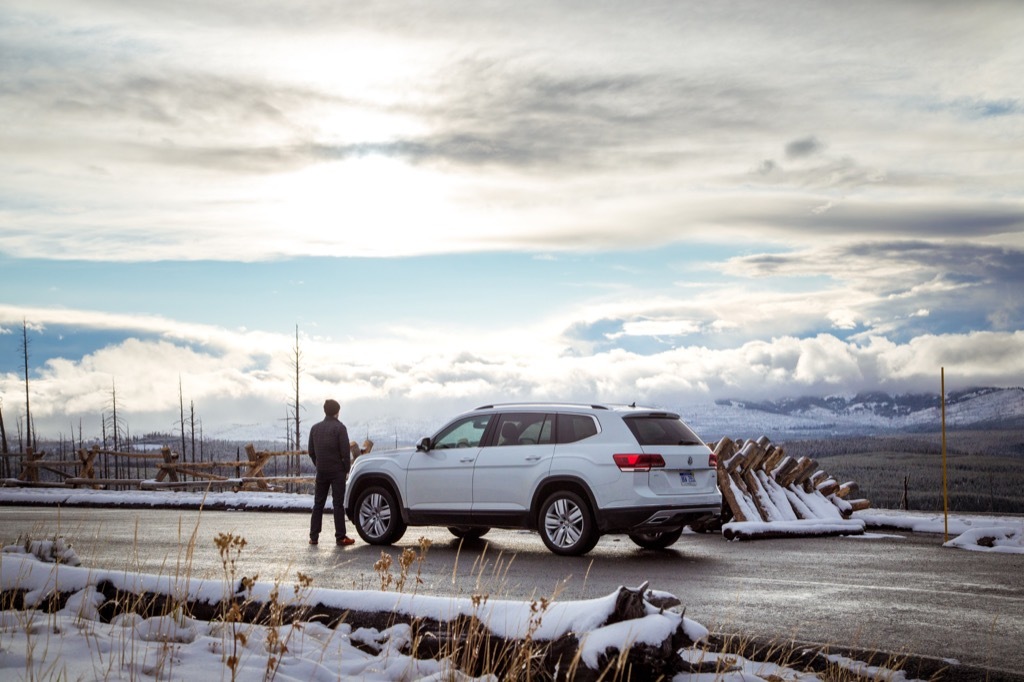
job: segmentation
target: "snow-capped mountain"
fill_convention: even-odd
[[[880,391],[847,396],[786,398],[775,401],[718,400],[714,404],[679,408],[684,417],[706,440],[725,435],[784,434],[790,437],[825,437],[831,435],[861,435],[902,432],[937,431],[941,428],[941,403],[939,394],[909,394],[891,395]],[[1024,387],[1009,388],[980,388],[947,394],[946,402],[946,429],[1024,429]]]

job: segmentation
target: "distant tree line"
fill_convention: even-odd
[[[786,449],[787,453],[798,456],[833,456],[878,451],[891,451],[909,454],[941,454],[941,432],[870,436],[845,436],[829,438],[779,441]],[[1010,429],[965,429],[947,431],[947,454],[980,455],[995,455],[1009,457],[1024,457],[1024,430]]]
[[[941,435],[927,435],[841,438],[790,442],[782,445],[790,456],[806,456],[818,460],[820,466],[842,481],[855,481],[860,489],[859,496],[869,499],[873,507],[941,512],[943,508]],[[946,464],[948,502],[950,511],[1022,514],[1024,510],[1024,434],[1018,430],[994,431],[955,432],[947,435]]]

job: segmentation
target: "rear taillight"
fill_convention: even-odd
[[[624,472],[637,472],[648,471],[653,468],[658,468],[665,467],[665,462],[663,458],[660,454],[614,454],[613,459],[620,470]]]
[[[712,451],[709,456],[709,465],[708,463],[709,468],[717,468],[717,464],[718,462],[716,453]]]

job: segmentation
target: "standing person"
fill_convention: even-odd
[[[321,529],[328,491],[332,494],[333,513],[337,546],[346,546],[354,544],[354,539],[347,536],[343,503],[347,475],[351,467],[350,441],[346,426],[339,419],[340,405],[335,399],[327,399],[324,404],[325,419],[311,427],[308,444],[308,454],[316,468],[315,489],[310,528],[309,545],[317,545]]]

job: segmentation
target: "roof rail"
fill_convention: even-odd
[[[492,410],[496,408],[589,408],[593,410],[608,410],[609,408],[603,404],[599,404],[584,402],[559,402],[518,401],[520,402],[494,402],[487,404],[483,404],[478,408],[474,408],[473,412],[480,410]]]

